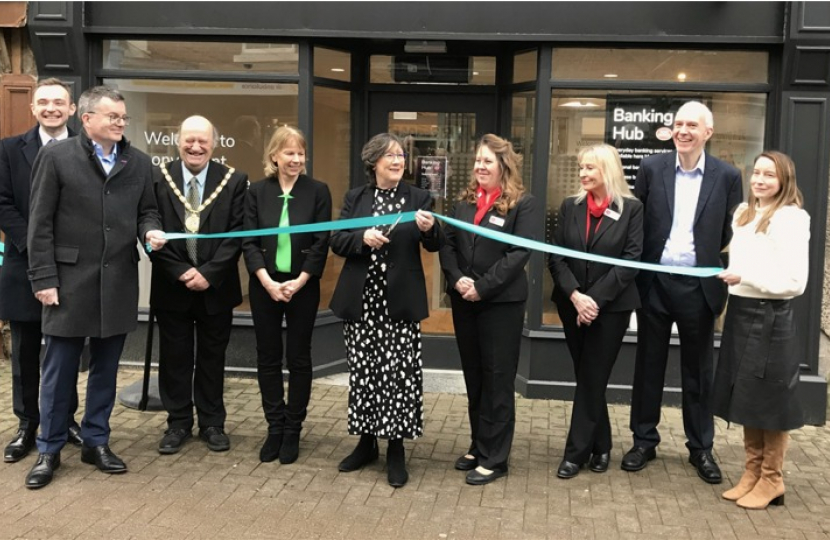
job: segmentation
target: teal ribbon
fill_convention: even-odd
[[[3,260],[3,255],[5,251],[5,246],[3,242],[0,242],[0,266],[2,266]]]
[[[455,227],[489,239],[537,251],[594,262],[643,270],[695,277],[712,277],[722,272],[724,268],[714,267],[688,267],[670,266],[616,258],[593,254],[561,247],[489,229],[435,213],[431,213],[435,218]],[[223,233],[201,234],[179,233],[165,233],[165,237],[169,240],[192,238],[234,238],[260,236],[270,236],[280,234],[291,234],[365,228],[391,224],[397,221],[403,223],[415,221],[415,211],[398,214],[390,214],[382,216],[357,218],[319,223],[262,229],[250,231],[235,231]]]

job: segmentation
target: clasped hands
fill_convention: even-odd
[[[185,284],[188,289],[192,291],[203,291],[210,287],[210,284],[198,270],[192,267],[182,274],[178,279]]]
[[[363,235],[363,243],[373,249],[378,249],[390,242],[390,238],[380,230],[374,228],[370,228],[365,231]],[[429,212],[422,210],[418,210],[415,215],[415,221],[416,225],[421,232],[427,232],[434,226],[435,220],[434,216]]]
[[[307,278],[304,279],[302,275],[295,279],[282,282],[273,281],[269,276],[265,283],[262,283],[262,279],[260,280],[269,295],[274,301],[281,302],[290,302],[294,295],[305,285]]]
[[[459,279],[456,283],[454,287],[461,295],[463,299],[472,302],[482,300],[476,289],[474,280],[466,276]]]
[[[594,321],[599,314],[599,308],[594,299],[587,295],[583,294],[576,290],[574,290],[570,298],[577,311],[577,326],[587,325],[588,326]]]

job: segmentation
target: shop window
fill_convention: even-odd
[[[495,85],[495,57],[458,56],[437,54],[406,54],[398,56],[376,55],[370,57],[370,82],[374,84],[450,84]]]
[[[531,92],[515,93],[512,99],[512,112],[511,141],[516,151],[521,154],[523,163],[522,176],[524,186],[529,191],[531,187],[533,154],[535,93]]]
[[[314,76],[348,82],[351,80],[351,55],[348,53],[320,47],[314,47]]]
[[[682,102],[694,99],[706,103],[714,114],[714,132],[705,149],[708,153],[734,165],[742,172],[746,198],[754,157],[763,150],[767,94],[745,93],[609,91],[560,90],[554,92],[552,98],[551,145],[550,149],[545,229],[547,241],[552,243],[553,233],[557,225],[558,211],[563,199],[578,192],[580,185],[578,174],[577,154],[581,148],[598,143],[612,144],[619,149],[627,177],[632,185],[640,159],[651,152],[670,151],[674,148],[671,140],[658,141],[650,135],[662,127],[670,127],[673,123],[673,117],[659,115],[664,112],[674,113]],[[543,294],[543,325],[560,325],[555,306],[550,300],[552,281],[548,273],[544,281]],[[630,112],[643,111],[654,113],[642,124],[632,117],[627,125],[619,110]]]
[[[716,51],[589,48],[562,48],[554,50],[552,60],[552,79],[557,80],[603,80],[656,81],[690,83],[708,82],[723,83],[768,83],[768,53],[751,51]]]
[[[212,158],[247,173],[251,182],[264,178],[263,163],[264,146],[275,128],[284,124],[297,126],[298,86],[294,84],[200,81],[107,79],[103,83],[116,87],[124,94],[128,113],[133,120],[124,133],[134,146],[150,155],[154,164],[170,161],[178,156],[176,138],[179,124],[190,115],[204,115],[215,125],[220,135],[220,142]],[[140,307],[149,306],[150,263],[145,257],[140,265],[141,285]],[[240,257],[239,269],[244,293],[248,290],[248,274]],[[246,293],[244,302],[237,310],[250,311]]]
[[[107,69],[128,70],[232,72],[250,72],[274,74],[297,74],[299,70],[299,53],[297,44],[164,41],[136,40],[103,40],[103,67]]]
[[[537,51],[533,50],[526,52],[516,54],[514,58],[513,75],[513,83],[531,82],[535,82],[537,78]]]
[[[332,196],[333,210],[333,219],[337,219],[340,215],[345,193],[349,188],[349,178],[351,150],[350,93],[347,91],[317,86],[314,90],[314,124],[313,155],[307,156],[313,163],[313,174],[315,178],[328,184]],[[321,282],[321,296],[320,309],[327,309],[345,259],[335,255],[329,250],[326,267]]]

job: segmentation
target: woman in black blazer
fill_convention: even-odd
[[[609,378],[629,322],[632,311],[641,305],[634,279],[638,271],[634,269],[553,255],[548,260],[555,285],[552,298],[557,307],[574,365],[576,384],[570,428],[563,459],[558,468],[557,476],[564,479],[575,477],[586,462],[593,472],[607,471],[612,446],[611,431],[605,395]],[[554,239],[559,246],[589,253],[629,260],[640,260],[643,243],[643,206],[632,194],[625,180],[619,155],[613,147],[602,144],[581,149],[578,157],[581,188],[579,193],[562,201]]]
[[[529,249],[496,241],[449,226],[445,229],[447,240],[439,255],[451,302],[454,327],[467,389],[472,442],[468,453],[456,460],[455,469],[467,471],[466,483],[476,485],[483,485],[507,474],[508,462],[515,427],[515,407],[514,382],[517,370],[528,285],[524,268],[530,257]],[[510,142],[489,133],[479,141],[470,182],[460,194],[451,214],[454,218],[490,229],[533,239],[541,225],[534,198],[525,192],[520,174],[521,160]]]
[[[346,193],[340,219],[379,216],[418,210],[415,221],[387,226],[336,231],[332,236],[331,245],[334,253],[347,258],[330,303],[332,311],[344,320],[344,331],[350,377],[348,428],[350,434],[361,436],[357,448],[338,465],[341,472],[355,471],[378,458],[377,437],[389,439],[387,451],[388,483],[395,488],[407,483],[403,438],[416,438],[423,434],[423,397],[420,323],[429,313],[420,246],[433,253],[440,248],[443,236],[432,214],[424,211],[431,207],[432,199],[428,192],[401,182],[406,162],[400,139],[391,134],[385,133],[374,136],[364,147],[361,154],[369,180],[368,184],[351,190]]]
[[[319,232],[246,238],[243,244],[245,262],[250,275],[249,295],[257,345],[257,373],[264,413],[268,424],[268,434],[260,452],[260,461],[269,462],[278,458],[282,464],[293,463],[298,457],[300,435],[310,397],[312,376],[311,339],[320,299],[320,282],[328,254],[329,232]],[[245,230],[331,221],[332,211],[331,195],[327,184],[305,176],[306,142],[302,133],[294,128],[282,125],[272,135],[263,159],[266,177],[250,185],[245,204]],[[289,389],[287,405],[284,396],[282,366],[283,351],[282,328],[283,317],[287,325],[285,357],[289,373]]]

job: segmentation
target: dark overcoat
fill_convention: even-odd
[[[147,155],[131,146],[125,138],[117,144],[117,161],[110,174],[106,174],[95,153],[91,140],[82,132],[79,136],[49,145],[38,154],[33,166],[30,225],[28,233],[29,277],[34,292],[54,287],[59,289],[59,305],[43,306],[43,334],[64,337],[109,337],[130,332],[137,327],[139,241],[143,244],[146,232],[162,229],[153,190],[151,161]]]
[[[0,271],[0,320],[29,321],[38,321],[41,317],[41,304],[33,295],[27,274],[28,268],[27,237],[29,218],[32,165],[42,145],[38,125],[29,131],[0,141],[0,228],[6,235],[5,250],[2,273]],[[69,129],[69,136],[75,136],[74,132]]]

